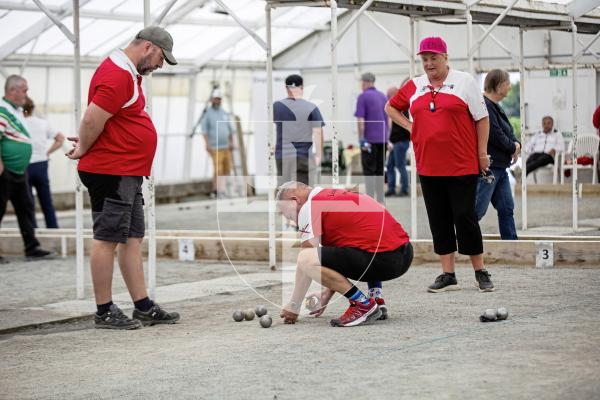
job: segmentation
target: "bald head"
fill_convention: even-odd
[[[278,208],[282,215],[286,218],[297,223],[298,218],[298,214],[301,208],[306,202],[310,193],[313,188],[303,183],[294,181],[289,181],[278,187],[276,191],[276,199]]]

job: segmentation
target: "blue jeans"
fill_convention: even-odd
[[[393,149],[389,154],[387,165],[387,172],[388,192],[395,192],[396,176],[395,169],[398,169],[400,176],[401,188],[400,192],[406,195],[409,191],[409,184],[408,175],[406,169],[406,154],[410,145],[410,141],[399,141],[393,144]]]
[[[481,220],[486,212],[491,200],[492,204],[497,211],[500,235],[502,240],[517,240],[516,228],[514,220],[514,202],[507,173],[505,168],[490,168],[490,172],[494,175],[496,181],[489,183],[479,177],[478,181],[478,185],[476,197],[476,212],[478,220]]]
[[[42,161],[29,164],[27,171],[29,187],[33,206],[30,218],[33,226],[37,229],[37,223],[35,217],[35,200],[31,189],[35,187],[41,207],[43,211],[47,228],[58,228],[58,226],[50,190],[50,186],[48,176],[48,161]]]

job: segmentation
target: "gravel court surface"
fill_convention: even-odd
[[[474,287],[474,277],[471,268],[459,267],[456,272],[462,291],[437,294],[426,293],[425,289],[441,271],[435,266],[412,267],[402,278],[384,284],[384,294],[390,309],[391,319],[353,328],[331,328],[328,321],[344,312],[347,302],[333,302],[321,318],[304,317],[294,326],[282,325],[272,305],[269,310],[274,319],[274,327],[262,329],[257,320],[235,323],[230,315],[236,309],[245,309],[265,302],[250,291],[225,294],[168,305],[182,313],[182,322],[174,326],[147,327],[137,331],[122,332],[97,330],[87,321],[0,336],[0,399],[136,399],[143,398],[176,399],[347,399],[367,396],[382,399],[529,398],[560,399],[596,399],[600,392],[600,351],[597,344],[600,333],[600,270],[594,268],[540,270],[519,268],[491,268],[492,278],[498,289],[492,293],[479,293]],[[509,320],[482,324],[477,318],[485,309],[503,306],[509,309]],[[279,298],[282,287],[275,286],[259,291],[268,298]]]

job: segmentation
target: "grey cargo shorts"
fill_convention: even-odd
[[[131,176],[121,176],[91,173],[79,171],[79,175],[83,184],[87,187],[92,207],[93,227],[93,237],[97,240],[120,243],[126,243],[129,238],[143,238],[145,233],[144,211],[143,207],[144,203],[141,186],[143,181],[143,177]]]

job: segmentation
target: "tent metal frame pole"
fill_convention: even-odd
[[[339,160],[337,123],[338,119],[337,101],[338,93],[338,85],[337,44],[338,27],[337,24],[337,0],[332,0],[330,4],[331,14],[331,22],[330,26],[331,30],[330,53],[331,59],[331,97],[332,119],[332,185],[335,186],[339,185]]]
[[[79,0],[73,0],[72,4],[73,26],[74,32],[71,32],[40,0],[33,0],[39,8],[61,31],[73,44],[74,52],[73,77],[74,81],[74,98],[73,96],[74,109],[75,131],[79,136],[79,126],[81,118],[81,80],[80,33],[80,23],[79,12],[80,4]],[[75,202],[76,211],[75,215],[76,243],[76,269],[75,273],[76,287],[76,295],[77,299],[83,299],[85,295],[84,251],[83,228],[83,186],[78,175],[76,173]]]
[[[488,35],[490,39],[491,39],[510,56],[513,60],[513,62],[517,62],[517,56],[509,49],[498,39],[490,32]],[[477,25],[484,33],[486,30],[483,26],[479,25]]]
[[[411,169],[410,174],[411,218],[411,239],[416,240],[418,236],[417,205],[417,183],[416,164],[416,160],[413,145],[411,140],[409,155],[410,154]],[[415,18],[411,16],[409,21],[410,29],[410,46],[409,57],[410,61],[409,74],[410,79],[415,78],[416,70],[415,51],[416,47],[415,38]]]
[[[523,38],[524,34],[524,30],[521,26],[519,29],[519,62],[520,84],[520,106],[519,104],[520,114],[521,140],[522,146],[521,161],[522,159],[521,178],[522,206],[522,230],[526,232],[528,223],[527,218],[527,184],[526,165],[525,161],[527,157],[527,147],[525,141],[525,79],[524,56],[524,43]]]
[[[576,62],[583,56],[585,52],[589,50],[589,49],[600,37],[600,31],[588,42],[589,43],[584,45],[580,39],[576,38],[576,41],[580,43],[584,46],[575,56],[574,54],[575,62]],[[591,53],[591,54],[597,57],[596,53],[592,52]],[[573,51],[577,50],[574,47]]]
[[[84,250],[83,227],[83,186],[79,177],[76,173],[76,191],[75,193],[76,211],[76,291],[77,299],[83,299],[85,295],[84,285],[85,285],[84,279],[85,275],[84,270]],[[74,58],[74,68],[73,72],[74,82],[74,108],[75,128],[78,137],[79,134],[79,125],[81,118],[81,82],[80,59],[80,30],[79,7],[79,0],[73,0]]]
[[[186,127],[188,134],[185,139],[186,143],[184,155],[184,161],[183,163],[184,167],[182,176],[184,181],[190,180],[191,174],[192,139],[192,131],[194,127],[196,104],[197,74],[195,71],[189,78],[189,82],[188,105]]]
[[[577,110],[578,106],[577,95],[577,83],[576,79],[577,69],[577,60],[579,56],[576,52],[577,34],[577,27],[573,18],[571,22],[572,34],[572,50],[573,54],[572,63],[572,79],[573,117],[573,132],[572,147],[573,151],[572,160],[573,165],[572,178],[572,226],[574,233],[578,228],[578,184],[577,161],[577,153],[578,125]],[[590,44],[590,45],[597,39],[598,35],[596,35]],[[583,54],[584,48],[581,54]]]
[[[472,16],[470,11],[470,7],[467,7],[466,13],[467,31],[467,50],[468,70],[470,74],[474,75],[474,71],[473,54],[470,50],[472,46],[473,38],[472,20]]]
[[[337,44],[345,34],[352,26],[358,19],[368,8],[373,2],[375,0],[367,0],[360,8],[351,18],[350,20],[339,33],[335,38],[336,44]]]
[[[495,28],[506,16],[511,10],[518,0],[512,0],[512,3],[508,5],[506,9],[498,16],[477,41],[474,45],[470,46],[468,52],[468,56],[471,57],[474,53],[481,45],[482,43],[487,37]],[[472,16],[471,19],[471,25],[470,29],[472,29]],[[470,11],[468,9],[468,15],[470,15]]]
[[[410,52],[402,42],[402,41],[397,38],[378,21],[370,12],[366,12],[364,15],[382,32],[398,47],[399,47],[406,56],[410,58]]]
[[[273,106],[273,67],[272,44],[272,31],[271,6],[267,3],[265,8],[266,34],[266,41],[265,45],[266,55],[267,95],[267,146],[268,178],[269,182],[268,189],[268,213],[269,235],[269,265],[271,270],[276,270],[277,266],[276,264],[275,221],[275,190],[276,184],[274,166],[274,150],[273,141],[274,137]]]
[[[165,7],[161,13],[156,17],[153,23],[153,25],[157,25],[161,24],[163,20],[177,1],[178,0],[171,0]]]
[[[150,298],[156,301],[156,212],[155,179],[154,166],[148,181],[149,200],[148,209],[148,230],[149,234],[148,239],[148,289]],[[145,86],[146,110],[151,116],[152,110],[151,76],[145,78]],[[144,0],[144,27],[151,25],[151,17],[150,0]]]

